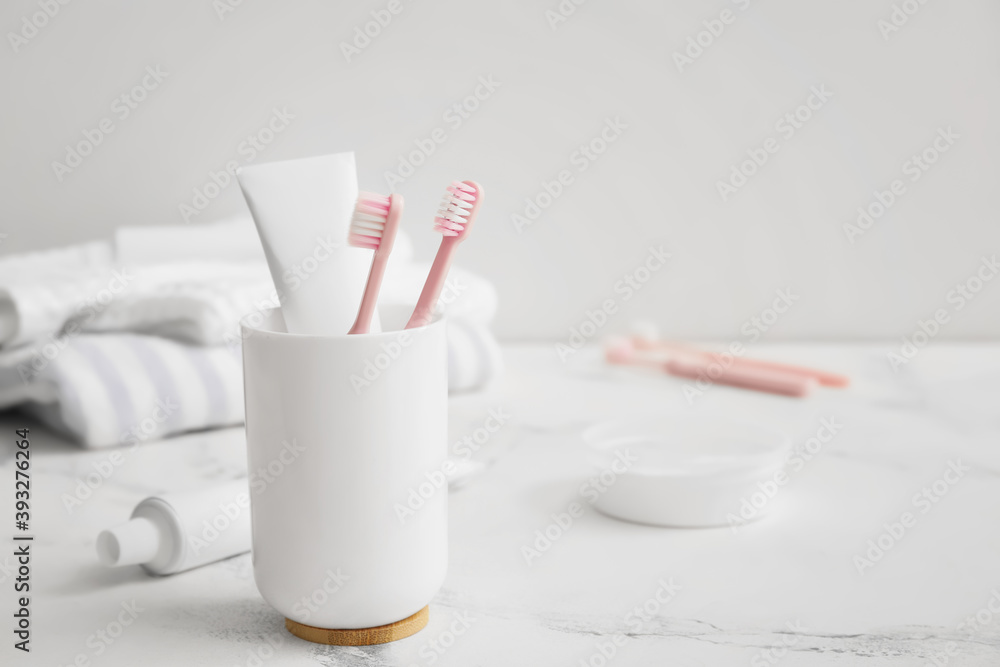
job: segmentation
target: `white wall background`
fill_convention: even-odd
[[[445,129],[448,139],[397,189],[408,198],[406,226],[428,258],[436,243],[429,224],[444,185],[453,178],[475,178],[487,187],[487,204],[459,261],[496,281],[503,301],[496,330],[507,338],[564,338],[642,259],[650,243],[663,244],[674,256],[607,327],[620,330],[636,317],[652,318],[673,336],[741,339],[741,324],[770,304],[777,288],[790,288],[800,301],[766,334],[769,339],[899,337],[941,307],[954,315],[940,338],[1000,337],[1000,280],[992,281],[958,313],[948,291],[974,274],[982,256],[1000,252],[997,204],[1000,91],[1000,5],[990,0],[929,0],[885,41],[877,26],[900,0],[656,2],[589,0],[553,31],[545,14],[560,2],[401,1],[402,12],[350,63],[338,47],[389,1],[343,2],[246,0],[222,16],[211,0],[70,2],[16,52],[10,38],[39,7],[37,0],[7,0],[0,9],[2,81],[0,183],[0,252],[15,252],[102,237],[121,224],[185,224],[178,209],[229,159],[241,159],[239,144],[266,124],[275,106],[296,116],[256,162],[355,149],[362,188],[386,191],[384,174],[437,126]],[[729,201],[722,202],[715,185],[745,153],[775,135],[775,121],[804,101],[813,85],[825,85],[834,95]],[[851,245],[841,227],[896,177],[908,188],[885,216]],[[518,234],[510,219],[562,169],[572,169],[574,181],[531,227]],[[725,8],[737,18],[694,63],[679,73],[672,56]],[[51,165],[106,116],[116,129],[60,183]],[[906,159],[930,145],[938,128],[950,126],[961,137],[915,184],[900,172]],[[583,174],[569,162],[577,147],[597,135],[605,119],[618,117],[629,127]],[[147,66],[159,66],[169,76],[123,121],[112,110],[113,100],[139,83]],[[445,110],[474,91],[481,75],[501,85],[458,129],[444,121]],[[230,185],[194,220],[207,221],[245,210],[238,187]]]

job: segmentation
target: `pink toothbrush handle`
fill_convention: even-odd
[[[433,311],[448,274],[452,256],[458,244],[457,237],[445,237],[442,241],[424,285],[413,314],[404,328],[409,329],[423,326],[429,323],[433,315]]]
[[[740,367],[733,365],[724,370],[717,364],[698,359],[671,359],[664,364],[664,368],[669,374],[690,379],[698,379],[703,377],[715,383],[795,397],[806,396],[817,382],[815,378],[764,368]],[[720,372],[715,378],[708,372],[719,368]]]
[[[749,358],[735,358],[734,366],[760,368],[794,374],[816,379],[821,385],[835,387],[847,387],[850,383],[850,379],[846,376],[815,369],[794,365]],[[720,361],[722,356],[717,353],[708,351],[677,343],[663,341],[653,343],[637,338],[635,342],[637,346],[647,349],[655,349],[676,350],[711,358],[714,361]]]
[[[349,334],[357,334],[368,333],[375,309],[386,265],[389,257],[388,253],[379,253],[377,250],[371,266],[365,290],[357,316]]]
[[[736,360],[736,366],[764,369],[796,374],[815,379],[821,385],[841,388],[850,385],[850,379],[846,376],[810,368],[756,359],[741,358]]]

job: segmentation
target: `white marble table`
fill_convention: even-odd
[[[246,471],[241,428],[143,445],[80,507],[69,514],[59,498],[109,452],[84,452],[32,426],[35,541],[32,654],[13,651],[10,630],[0,651],[2,665],[269,665],[929,665],[1000,665],[1000,345],[938,345],[925,350],[896,375],[885,361],[886,346],[758,345],[756,355],[808,363],[847,373],[857,380],[849,390],[825,390],[804,401],[713,387],[689,407],[678,380],[603,367],[588,349],[563,366],[550,345],[506,348],[507,375],[485,393],[452,398],[451,439],[455,443],[482,426],[492,408],[512,416],[474,455],[490,463],[485,472],[451,494],[450,571],[423,632],[392,645],[341,649],[310,644],[286,634],[280,617],[256,593],[248,555],[171,577],[151,578],[137,568],[109,570],[96,563],[94,541],[97,531],[126,518],[135,502],[147,495],[234,477]],[[844,426],[773,500],[769,517],[739,529],[666,530],[616,521],[590,509],[529,566],[520,550],[577,496],[579,485],[590,473],[579,442],[580,429],[596,420],[667,410],[750,417],[782,427],[801,443],[828,417]],[[860,574],[853,560],[906,510],[917,518],[877,563]],[[912,497],[944,475],[951,461],[969,469],[923,514]],[[0,516],[11,516],[13,470],[8,437],[4,436]],[[138,617],[111,645],[96,637],[133,600]],[[9,627],[14,601],[12,576],[0,568],[0,604]],[[7,413],[0,422],[6,433],[30,421]],[[651,613],[644,620],[629,611],[645,605]]]

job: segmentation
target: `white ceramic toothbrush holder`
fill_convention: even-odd
[[[257,586],[264,599],[285,617],[288,630],[304,639],[329,644],[374,644],[409,636],[427,624],[427,605],[443,583],[447,566],[447,483],[433,484],[447,456],[447,357],[445,321],[439,319],[424,327],[371,334],[323,336],[287,334],[279,309],[245,317],[242,323],[248,469],[250,475],[254,573]]]

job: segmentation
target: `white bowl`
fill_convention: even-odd
[[[709,527],[747,521],[740,511],[744,501],[754,503],[753,520],[762,515],[770,498],[783,484],[784,469],[791,450],[790,438],[779,431],[761,425],[702,416],[658,416],[605,422],[587,429],[583,434],[592,461],[599,470],[604,471],[595,505],[601,512],[616,518],[652,525],[683,527]],[[767,499],[761,504],[755,494]]]

